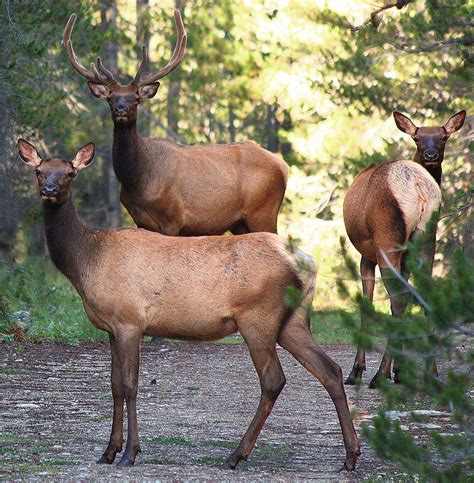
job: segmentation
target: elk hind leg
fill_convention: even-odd
[[[363,293],[372,303],[373,297],[375,282],[375,270],[376,264],[367,259],[362,256],[360,264],[360,270]],[[358,347],[352,370],[345,382],[346,385],[353,385],[361,381],[363,373],[366,369],[365,349]],[[369,322],[364,314],[361,314],[361,331],[366,333],[368,328]]]
[[[378,263],[384,285],[389,295],[391,304],[391,312],[393,317],[400,317],[404,312],[409,300],[405,293],[405,288],[382,256],[378,256]],[[391,334],[388,338],[386,348],[379,369],[369,384],[369,388],[374,389],[378,387],[383,379],[391,379],[391,367],[394,354],[401,358],[402,354],[402,343],[400,338],[395,334]],[[402,262],[403,252],[399,250],[388,250],[384,253],[395,270],[400,274],[402,269]],[[399,364],[394,364],[398,368]]]
[[[309,328],[309,320],[304,320],[299,313],[295,313],[289,319],[280,332],[278,339],[279,344],[293,355],[312,375],[318,379],[328,392],[335,406],[341,427],[346,453],[346,458],[342,470],[355,470],[356,461],[360,453],[360,444],[351,417],[343,384],[342,371],[338,364],[333,361],[316,343]]]
[[[247,430],[236,449],[228,458],[224,466],[229,469],[234,469],[241,459],[247,460],[264,425],[273,408],[275,402],[284,386],[286,381],[276,350],[276,344],[274,341],[273,345],[263,344],[261,340],[250,338],[241,332],[248,345],[252,360],[260,380],[261,390],[261,395],[259,404],[255,415]]]

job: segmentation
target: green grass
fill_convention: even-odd
[[[161,445],[172,446],[195,446],[197,441],[190,440],[184,439],[186,438],[176,437],[157,436],[150,438],[150,442]]]
[[[0,287],[2,287],[3,297],[2,304],[5,312],[0,315],[0,333],[4,333],[8,326],[16,323],[14,313],[18,311],[27,311],[30,315],[30,320],[26,322],[25,329],[28,336],[41,337],[55,339],[63,339],[70,342],[75,342],[87,340],[106,339],[106,333],[96,329],[90,322],[85,314],[80,297],[66,278],[45,258],[28,259],[26,264],[13,268],[4,265],[0,265]]]
[[[52,264],[47,258],[29,258],[24,265],[14,268],[4,265],[0,265],[0,294],[0,337],[10,338],[4,334],[8,326],[16,323],[14,313],[18,311],[25,311],[30,314],[30,318],[25,327],[28,336],[38,337],[50,339],[63,339],[72,343],[89,340],[107,339],[106,333],[95,328],[88,319],[84,311],[81,299],[71,284]],[[319,344],[342,343],[352,343],[350,329],[344,326],[342,318],[342,310],[316,311],[312,316],[312,330],[316,340]],[[240,344],[244,342],[241,336],[237,334],[218,341],[217,343],[230,344]]]

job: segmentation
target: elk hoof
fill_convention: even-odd
[[[114,462],[115,456],[114,456],[111,458],[108,457],[104,455],[103,455],[95,462],[98,464],[111,464]]]
[[[135,461],[131,459],[124,455],[118,463],[117,466],[126,467],[130,467],[134,465]]]
[[[362,381],[362,375],[365,370],[365,366],[360,366],[359,364],[355,364],[352,369],[349,375],[343,384],[348,385],[353,385],[360,384]]]
[[[226,470],[235,470],[235,469],[237,465],[229,462],[228,460],[221,465],[221,469]]]
[[[352,372],[347,378],[344,383],[346,385],[356,385],[361,383],[362,379],[360,375],[356,376],[352,375]]]
[[[391,379],[390,375],[386,375],[381,372],[377,372],[371,381],[369,385],[370,390],[371,389],[375,389],[380,388],[382,384],[385,379]]]
[[[230,470],[234,470],[239,462],[241,460],[233,455],[232,455],[222,464],[221,468],[223,469]]]

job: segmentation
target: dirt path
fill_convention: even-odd
[[[368,478],[402,475],[395,466],[379,460],[363,441],[357,472],[350,474],[336,472],[345,459],[342,439],[334,408],[326,392],[285,350],[278,350],[288,382],[248,462],[242,462],[235,472],[218,468],[239,440],[254,414],[259,399],[259,383],[245,346],[191,343],[144,344],[142,351],[138,407],[142,452],[133,468],[122,469],[115,466],[102,466],[94,463],[105,448],[110,431],[112,402],[109,381],[110,354],[107,344],[93,343],[74,346],[61,343],[0,344],[0,383],[2,396],[0,409],[1,455],[0,478],[116,479],[243,479],[262,480]],[[359,411],[357,425],[371,416],[380,401],[379,395],[365,386],[358,394],[353,387],[347,389],[350,405]],[[333,345],[324,348],[346,371],[351,366],[353,348]],[[376,368],[375,357],[368,357],[373,373]]]

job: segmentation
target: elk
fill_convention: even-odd
[[[178,38],[172,57],[166,66],[157,72],[143,76],[148,60],[147,48],[143,46],[142,62],[132,82],[128,85],[120,85],[98,57],[90,72],[80,62],[74,53],[71,38],[76,16],[72,14],[64,31],[63,44],[73,67],[88,80],[88,85],[93,95],[109,103],[114,124],[113,141],[113,164],[115,173],[121,185],[121,200],[138,227],[172,236],[220,235],[230,230],[234,234],[264,231],[276,233],[278,212],[286,189],[288,167],[282,159],[251,142],[233,144],[184,146],[165,139],[142,137],[137,129],[137,109],[140,102],[155,96],[160,84],[159,80],[172,72],[180,63],[184,55],[186,43],[186,34],[179,10],[175,10],[174,15],[178,33]]]
[[[246,342],[261,384],[261,398],[254,417],[238,446],[226,461],[227,468],[234,469],[241,459],[247,459],[277,398],[286,382],[276,349],[277,342],[294,356],[327,390],[334,403],[341,426],[346,453],[344,469],[353,470],[360,452],[358,438],[351,419],[344,389],[341,369],[315,342],[310,329],[309,310],[314,293],[315,276],[311,258],[297,250],[287,250],[283,239],[272,233],[254,233],[237,236],[171,237],[139,228],[104,231],[99,231],[88,226],[78,217],[70,191],[71,180],[76,173],[90,164],[94,155],[94,143],[89,143],[80,149],[72,161],[41,158],[33,145],[20,138],[18,145],[20,157],[35,170],[43,206],[46,237],[52,261],[71,282],[81,297],[87,316],[96,327],[109,333],[111,352],[111,381],[114,406],[112,429],[108,447],[97,462],[111,464],[122,449],[123,437],[123,404],[127,405],[128,431],[125,451],[118,465],[131,466],[140,450],[136,402],[138,383],[140,339],[144,335],[190,340],[212,341],[239,331]],[[290,285],[301,290],[301,304],[291,307],[285,300]]]
[[[403,313],[409,300],[400,291],[393,279],[393,274],[389,263],[401,274],[408,278],[406,263],[408,253],[406,249],[407,243],[424,233],[431,215],[439,210],[441,203],[441,194],[440,187],[445,144],[450,136],[462,127],[467,111],[461,111],[451,117],[445,125],[440,127],[418,127],[406,116],[398,112],[393,113],[397,127],[413,137],[417,147],[413,161],[401,160],[370,166],[358,174],[348,191],[344,200],[343,213],[345,227],[350,240],[361,255],[360,268],[363,293],[372,303],[375,280],[375,266],[379,266],[383,282],[389,294],[392,315],[398,317]],[[400,342],[390,338],[379,369],[369,384],[369,388],[376,388],[383,378],[391,379],[392,351],[396,348],[401,351]],[[353,367],[345,383],[354,384],[361,379],[366,367],[365,352],[362,348],[358,348]],[[421,256],[426,262],[431,273],[436,244],[436,234],[434,233],[423,249]],[[394,382],[401,382],[396,358],[394,364]],[[432,358],[429,363],[432,374],[437,375],[436,361]],[[361,329],[367,331],[369,321],[362,317]]]

